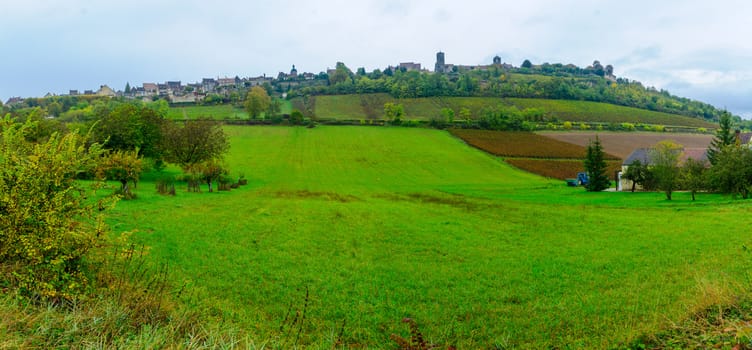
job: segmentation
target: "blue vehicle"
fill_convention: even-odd
[[[588,183],[588,176],[586,172],[579,172],[577,175],[577,183],[581,186],[586,186]]]

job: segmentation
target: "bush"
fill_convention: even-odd
[[[86,138],[74,133],[64,135],[52,134],[46,142],[35,144],[27,142],[24,135],[35,123],[15,124],[7,116],[0,124],[2,135],[0,139],[0,222],[0,285],[16,289],[22,295],[35,299],[56,301],[71,300],[85,293],[90,286],[87,259],[91,250],[102,245],[107,229],[95,208],[104,209],[114,204],[116,197],[108,197],[97,202],[89,200],[83,194],[87,192],[75,178],[81,172],[90,172],[98,166],[104,153],[103,149],[96,143],[86,147]],[[102,183],[96,182],[96,186],[101,187]]]
[[[567,130],[571,130],[572,128],[572,123],[568,121],[565,121],[562,126],[563,128],[563,129]]]
[[[158,193],[164,195],[170,195],[174,196],[176,194],[175,187],[175,178],[172,176],[166,175],[161,177],[156,180],[156,188]]]

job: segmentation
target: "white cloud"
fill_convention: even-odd
[[[147,81],[179,80],[192,81],[208,76],[274,74],[295,64],[301,71],[321,71],[341,60],[351,67],[379,68],[402,61],[415,61],[432,68],[437,50],[446,52],[447,62],[469,64],[486,62],[497,53],[506,62],[518,65],[523,61],[572,63],[585,66],[597,59],[606,64],[613,64],[618,75],[692,96],[718,105],[729,100],[709,91],[752,91],[752,68],[747,67],[752,59],[752,30],[747,24],[752,15],[752,2],[725,0],[710,2],[662,1],[533,0],[512,2],[428,0],[398,1],[295,0],[213,1],[188,0],[107,2],[95,0],[39,1],[0,0],[3,16],[0,26],[0,46],[4,53],[4,70],[0,84],[0,97],[42,95],[48,91],[60,93],[70,88],[95,88],[104,83],[117,87]]]

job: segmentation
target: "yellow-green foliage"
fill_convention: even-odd
[[[133,197],[128,184],[132,183],[136,184],[143,169],[142,159],[138,155],[138,151],[114,151],[106,157],[102,159],[102,164],[99,168],[100,174],[110,180],[114,180],[120,182],[122,186],[120,191],[124,198],[129,199]]]
[[[86,253],[98,244],[105,227],[94,213],[93,206],[106,204],[87,202],[84,189],[74,180],[78,173],[93,171],[103,151],[97,143],[86,148],[85,138],[76,133],[52,134],[47,141],[35,144],[27,141],[25,136],[35,128],[35,123],[15,124],[7,116],[0,124],[2,136],[0,143],[0,284],[17,288],[24,295],[52,300],[69,299],[84,291],[88,283],[83,266]]]

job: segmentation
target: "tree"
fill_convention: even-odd
[[[706,189],[707,185],[706,176],[707,163],[704,161],[696,160],[693,158],[688,158],[681,168],[681,174],[680,183],[682,188],[690,191],[692,197],[692,201],[695,201],[695,196],[697,192]]]
[[[396,125],[400,124],[404,115],[404,108],[402,104],[395,104],[391,102],[384,103],[384,114],[386,119],[391,123]]]
[[[222,158],[223,154],[229,149],[229,142],[221,126],[218,122],[211,120],[196,120],[183,123],[185,124],[171,123],[165,124],[161,146],[164,153],[164,159],[169,162],[179,165],[187,170],[191,166],[209,160]]]
[[[721,149],[727,146],[733,145],[735,142],[735,138],[732,132],[733,124],[731,114],[724,110],[719,117],[719,127],[716,131],[716,135],[710,144],[707,151],[708,159],[712,165],[716,165],[716,158]]]
[[[280,114],[281,110],[281,103],[278,99],[274,98],[269,105],[267,111],[267,115],[270,117],[276,117]]]
[[[527,59],[525,59],[520,67],[529,69],[533,67],[532,62]]]
[[[251,118],[255,119],[259,116],[261,112],[266,111],[269,107],[271,103],[271,99],[266,90],[259,86],[254,86],[248,93],[246,98],[245,105],[246,110]]]
[[[335,85],[339,83],[352,82],[353,73],[345,64],[341,62],[337,62],[335,69],[329,76],[329,81],[330,85]]]
[[[127,94],[129,94],[131,92],[131,88],[129,82],[127,82],[125,88],[124,92]]]
[[[213,192],[212,183],[219,180],[222,176],[227,174],[228,172],[225,166],[224,166],[218,161],[214,159],[210,159],[196,164],[192,164],[188,170],[191,173],[195,174],[199,178],[205,183],[207,184],[209,192]]]
[[[95,170],[104,152],[101,146],[96,143],[86,146],[88,139],[75,132],[65,134],[55,133],[43,142],[34,144],[26,140],[25,133],[34,127],[34,122],[28,121],[24,124],[14,124],[8,116],[0,122],[0,285],[19,289],[21,295],[48,301],[70,300],[85,292],[89,285],[88,272],[87,257],[92,249],[103,244],[106,228],[95,208],[99,205],[106,206],[113,204],[116,198],[102,199],[98,202],[86,196],[87,191],[82,182],[75,180],[78,174]]]
[[[471,113],[470,109],[466,107],[461,107],[459,113],[459,117],[464,120],[469,121],[471,120],[472,113]]]
[[[715,163],[709,170],[708,179],[708,184],[710,188],[723,193],[735,196],[740,195],[744,198],[748,198],[752,187],[752,150],[745,147],[737,147],[734,145],[728,145],[721,148],[715,155]]]
[[[104,112],[104,116],[96,123],[93,129],[93,139],[111,150],[131,151],[138,150],[142,156],[160,158],[160,152],[158,145],[162,137],[161,131],[164,120],[156,109],[131,103],[125,103],[116,106],[110,112]]]
[[[624,178],[632,182],[631,192],[635,192],[636,185],[641,185],[645,190],[645,185],[646,181],[649,177],[649,170],[646,164],[643,164],[638,158],[630,164],[624,174]]]
[[[107,179],[120,182],[121,186],[119,193],[126,199],[132,199],[134,196],[128,184],[133,182],[134,188],[138,181],[143,168],[142,160],[138,155],[138,151],[126,151],[118,150],[111,153],[103,159],[102,163],[99,168],[99,175]]]
[[[595,140],[591,140],[587,148],[586,157],[584,161],[584,166],[588,176],[588,182],[586,186],[587,191],[595,192],[605,190],[610,186],[610,182],[606,174],[607,164],[605,161],[605,154],[597,134]]]
[[[655,148],[650,150],[649,155],[651,170],[655,177],[656,185],[657,189],[665,193],[667,200],[671,200],[673,191],[677,189],[679,184],[680,174],[679,161],[683,152],[683,147],[669,140],[658,142]]]
[[[304,118],[303,113],[296,109],[294,109],[291,113],[289,118],[290,124],[297,125],[299,125],[303,123]]]

